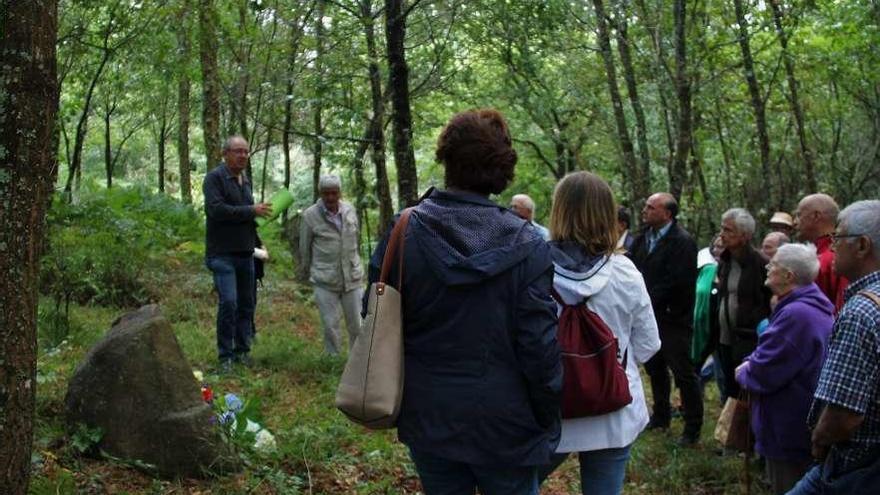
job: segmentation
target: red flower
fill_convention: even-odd
[[[207,403],[212,403],[214,397],[213,392],[210,387],[206,385],[202,385],[201,390],[203,400]]]

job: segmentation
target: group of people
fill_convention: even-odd
[[[878,480],[880,449],[880,201],[859,201],[839,212],[832,198],[818,193],[802,199],[793,218],[781,213],[771,219],[778,235],[767,235],[759,249],[751,245],[757,224],[747,210],[735,207],[721,215],[721,231],[704,253],[677,220],[678,202],[663,191],[649,196],[642,211],[643,229],[633,236],[627,211],[617,205],[608,182],[589,172],[571,172],[555,186],[547,229],[534,222],[535,204],[527,195],[514,195],[508,208],[490,200],[513,180],[517,157],[505,119],[496,110],[472,110],[454,115],[437,138],[436,158],[445,168],[445,189],[430,189],[412,209],[399,264],[391,266],[388,280],[401,281],[405,382],[397,426],[399,439],[408,447],[426,494],[537,494],[541,482],[572,453],[578,453],[583,493],[620,494],[631,447],[644,428],[669,429],[673,416],[670,371],[680,392],[684,427],[676,442],[687,447],[700,441],[704,411],[699,370],[711,355],[723,397],[749,397],[757,451],[766,458],[768,477],[776,493],[862,493],[851,489]],[[255,204],[245,174],[247,143],[234,136],[224,145],[224,163],[206,176],[207,258],[219,297],[217,336],[220,363],[247,362],[253,315],[248,262],[258,241],[253,219],[271,213],[271,205]],[[388,241],[387,232],[371,256],[366,282],[358,253],[357,214],[341,198],[339,177],[325,176],[319,181],[320,199],[301,215],[300,268],[308,272],[323,325],[325,351],[340,353],[342,314],[346,319],[349,346],[357,337],[364,283],[377,281]],[[564,376],[556,324],[565,307],[583,305],[612,331],[631,402],[607,414],[560,418]],[[654,404],[649,411],[638,366],[643,365],[650,379]],[[803,244],[789,242],[795,232]]]

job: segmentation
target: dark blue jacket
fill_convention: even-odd
[[[737,382],[752,394],[752,426],[756,439],[756,452],[775,460],[806,461],[811,459],[810,433],[807,426],[807,417],[822,366],[825,360],[828,342],[834,321],[834,306],[815,283],[796,289],[780,300],[770,318],[770,326],[759,336],[757,349],[745,360],[746,364],[736,376]]]
[[[450,460],[480,465],[536,465],[548,463],[560,433],[559,405],[562,373],[556,335],[556,306],[550,296],[553,273],[550,250],[533,227],[510,211],[478,195],[434,190],[413,210],[405,237],[403,291],[405,373],[403,402],[397,426],[400,440],[411,447]],[[376,281],[387,241],[387,235],[374,252],[370,269],[370,281]],[[388,282],[396,287],[398,278],[395,264]]]
[[[238,181],[225,164],[221,164],[209,172],[204,179],[203,188],[206,216],[206,255],[234,254],[250,256],[257,243],[254,204],[251,187],[246,175],[242,174],[243,184],[239,185]]]

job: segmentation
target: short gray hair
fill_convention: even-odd
[[[341,181],[338,175],[324,175],[320,177],[318,187],[319,191],[330,189],[336,189],[341,190]]]
[[[745,234],[750,237],[754,235],[756,223],[752,215],[748,211],[743,208],[731,208],[722,215],[721,220],[723,222],[731,218],[740,232]]]
[[[856,234],[867,236],[872,240],[874,258],[880,259],[880,200],[862,200],[851,204],[838,214],[838,223],[846,228],[846,233],[852,235]]]
[[[533,213],[535,212],[535,203],[532,198],[525,194],[517,194],[512,197],[511,202],[517,202],[517,201],[521,202],[523,207],[524,207],[528,210]]]
[[[248,143],[244,137],[240,135],[230,135],[224,142],[222,146],[222,152],[228,151],[231,147],[233,141],[240,140],[246,144]]]
[[[773,263],[790,272],[794,275],[796,285],[801,286],[807,285],[813,282],[818,274],[820,266],[815,246],[811,244],[788,243],[780,246],[772,259]]]

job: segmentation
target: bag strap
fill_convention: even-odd
[[[861,291],[856,294],[861,295],[866,297],[869,299],[875,304],[879,307],[880,307],[880,296],[870,291],[866,290]]]
[[[399,219],[393,228],[389,237],[389,241],[383,258],[379,280],[382,284],[387,284],[387,282],[393,258],[399,251],[398,266],[399,275],[397,289],[401,291],[403,276],[403,253],[405,233],[413,206],[402,211]]]

